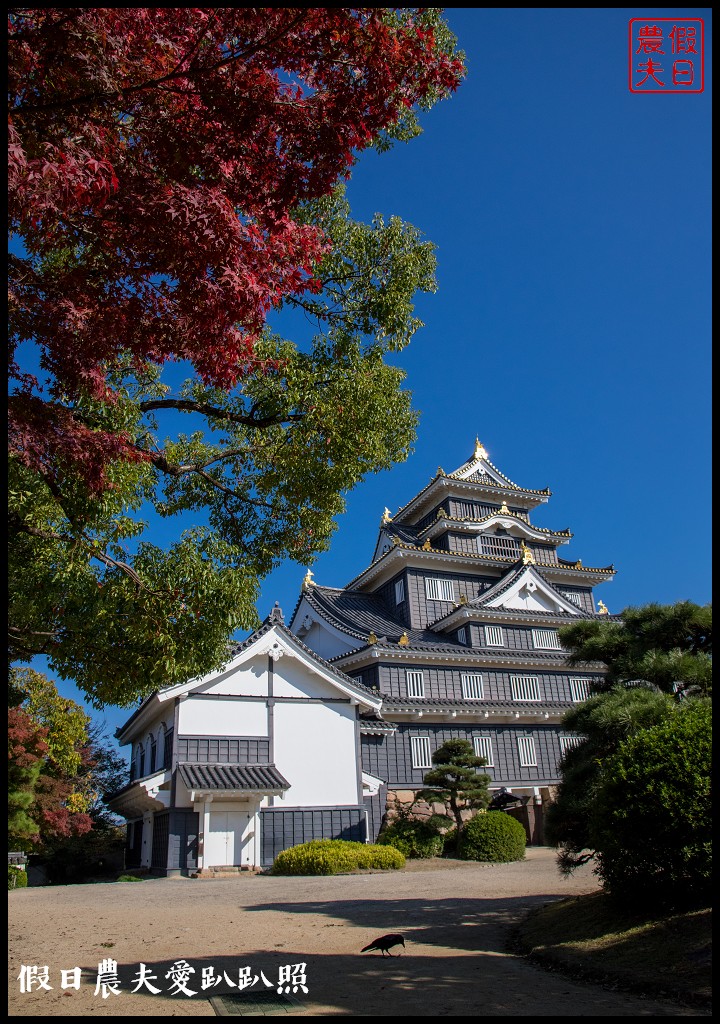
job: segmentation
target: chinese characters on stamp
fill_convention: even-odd
[[[680,18],[631,19],[629,23],[629,86],[631,92],[667,92],[676,93],[689,92],[698,93],[704,90],[704,19]]]

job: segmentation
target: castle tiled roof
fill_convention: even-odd
[[[373,633],[379,638],[397,641],[406,630],[402,621],[393,618],[388,614],[387,607],[379,596],[356,591],[314,585],[305,589],[303,596],[323,617],[327,621],[350,636],[367,643],[369,634]],[[406,631],[411,643],[437,643],[437,635],[427,629]]]
[[[221,763],[180,763],[178,767],[181,777],[188,789],[197,790],[264,792],[273,791],[283,791],[289,789],[290,785],[273,764],[245,765]]]

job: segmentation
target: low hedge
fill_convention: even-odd
[[[27,872],[20,868],[9,865],[8,868],[8,890],[25,887],[28,885]]]
[[[401,869],[405,863],[405,858],[401,852],[393,847],[340,840],[321,839],[315,840],[286,849],[276,856],[271,873],[277,875],[328,875],[352,871],[358,869]]]
[[[486,862],[510,862],[524,859],[526,843],[525,830],[519,821],[502,811],[491,811],[477,815],[465,823],[460,836],[459,855],[462,859]]]
[[[378,844],[392,847],[410,859],[423,859],[441,856],[444,848],[444,838],[436,826],[429,822],[418,819],[406,818],[401,818],[386,827],[377,840]]]

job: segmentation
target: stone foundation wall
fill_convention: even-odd
[[[389,789],[387,793],[385,812],[383,818],[382,827],[392,824],[399,817],[407,813],[420,820],[428,820],[433,814],[444,815],[450,818],[449,828],[454,824],[454,818],[449,805],[441,801],[430,803],[423,801],[415,802],[415,792],[411,790],[393,790]],[[463,822],[474,816],[478,811],[469,809],[461,811]]]

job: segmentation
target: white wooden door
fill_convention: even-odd
[[[242,863],[241,856],[243,834],[247,826],[247,813],[239,810],[231,810],[213,809],[210,814],[210,832],[205,841],[205,853],[204,860],[207,867],[230,866],[238,866]]]

